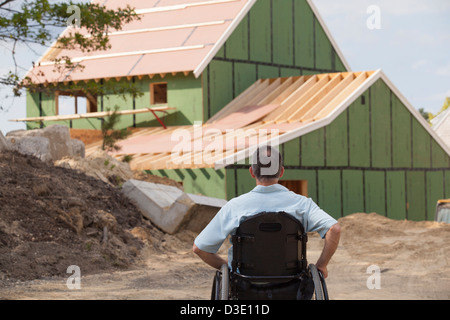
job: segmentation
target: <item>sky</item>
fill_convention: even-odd
[[[343,54],[352,71],[364,71],[381,69],[412,105],[417,109],[422,108],[434,114],[440,110],[446,97],[450,97],[450,0],[312,0],[340,50]],[[11,88],[0,87],[0,128],[5,135],[8,131],[26,128],[24,123],[9,122],[8,119],[27,117],[25,95],[19,98],[12,98]],[[20,75],[24,75],[33,61],[37,61],[47,48],[34,46],[34,47],[21,46],[16,49]],[[0,41],[0,71],[3,75],[14,67],[10,48]]]

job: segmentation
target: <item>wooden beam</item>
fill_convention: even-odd
[[[294,121],[298,121],[306,114],[312,109],[313,109],[316,104],[330,91],[340,82],[342,78],[341,74],[336,74],[334,75],[330,75],[329,81],[325,83],[320,87],[317,86],[317,92],[304,104],[293,113],[287,120]],[[321,81],[319,81],[318,86],[319,84]]]
[[[111,115],[114,111],[105,111],[101,112],[94,112],[82,114],[63,115],[51,116],[47,116],[26,118],[14,119],[8,121],[15,122],[32,122],[49,121],[72,120],[90,118],[103,118]],[[166,106],[160,106],[162,107],[146,108],[142,109],[126,110],[121,110],[116,112],[117,114],[122,115],[126,115],[144,113],[154,111],[163,111],[176,109]]]
[[[362,72],[354,79],[353,79],[351,83],[343,90],[320,111],[314,118],[315,119],[319,119],[324,117],[328,115],[354,91],[368,78],[368,76],[366,72]],[[357,75],[356,72],[355,75]]]

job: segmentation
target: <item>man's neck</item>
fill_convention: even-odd
[[[264,181],[260,181],[256,179],[256,185],[264,186],[268,186],[273,185],[278,183],[278,179]]]

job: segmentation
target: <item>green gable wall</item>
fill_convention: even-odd
[[[225,169],[215,170],[212,168],[199,168],[195,169],[181,169],[159,170],[148,170],[145,172],[162,177],[167,177],[176,181],[182,182],[184,191],[188,193],[204,195],[222,199],[226,199]]]
[[[450,197],[450,158],[382,80],[380,78],[329,125],[282,144],[280,150],[284,156],[285,172],[282,180],[308,180],[308,195],[322,208],[336,218],[357,212],[374,212],[394,219],[433,220],[436,200]],[[248,173],[248,165],[233,165],[226,168],[227,194],[228,199],[249,191],[255,186],[255,182]]]
[[[223,46],[203,72],[204,121],[206,121],[258,79],[333,72],[346,70],[320,24],[306,0],[258,0],[228,39]]]

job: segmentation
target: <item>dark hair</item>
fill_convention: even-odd
[[[259,147],[254,153],[252,157],[251,167],[256,178],[261,181],[275,179],[280,177],[281,171],[283,164],[282,156],[276,149],[268,145],[264,145],[266,146]]]

